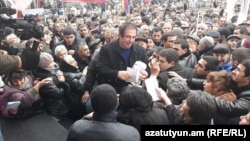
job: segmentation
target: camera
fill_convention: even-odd
[[[37,23],[39,19],[34,15],[26,15],[22,18],[18,19],[15,19],[9,16],[16,13],[16,10],[11,8],[4,7],[0,7],[0,29],[4,31],[10,28],[13,29],[14,33],[22,40],[27,40],[33,37],[38,38],[36,39],[41,39],[41,38],[43,35],[43,26],[38,24]],[[0,39],[4,39],[4,38],[6,35],[2,33]]]

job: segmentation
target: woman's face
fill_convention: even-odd
[[[216,91],[213,86],[213,82],[208,80],[204,81],[203,85],[204,91],[209,93],[212,94],[217,93],[214,91]]]
[[[21,89],[25,82],[25,78],[21,78],[23,79],[12,79],[11,81],[14,87],[18,89]]]

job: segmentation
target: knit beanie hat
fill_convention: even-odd
[[[47,67],[50,63],[54,62],[54,59],[51,54],[50,54],[46,52],[41,52],[40,56],[40,60],[38,66],[38,67],[43,68],[47,68]]]
[[[101,114],[106,114],[114,110],[117,106],[117,93],[116,91],[111,85],[107,84],[102,84],[96,87],[95,87],[91,93],[91,102],[94,112]]]

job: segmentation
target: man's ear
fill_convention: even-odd
[[[185,53],[185,55],[188,51],[188,49],[186,48],[184,49],[183,49]]]
[[[175,66],[175,62],[173,61],[172,61],[169,63],[172,67]]]

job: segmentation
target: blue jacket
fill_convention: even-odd
[[[232,68],[232,64],[231,61],[228,61],[228,62],[224,64],[219,66],[219,70],[224,70],[228,73],[231,73]]]

